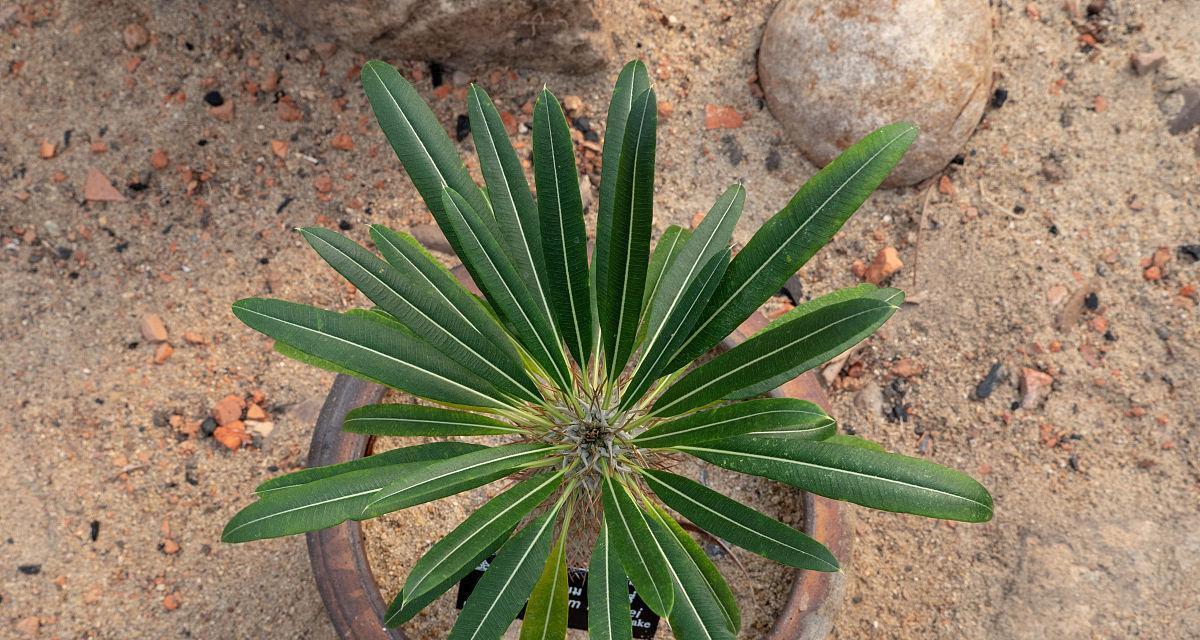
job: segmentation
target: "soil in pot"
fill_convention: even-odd
[[[411,568],[424,552],[476,509],[509,486],[511,481],[503,480],[474,490],[362,523],[367,558],[386,603],[399,592]],[[696,536],[727,580],[741,607],[742,629],[739,638],[763,638],[769,635],[780,610],[785,606],[794,577],[793,570],[738,548],[726,546],[701,533]],[[796,527],[804,521],[800,491],[759,478],[730,472],[688,457],[679,460],[670,470],[696,480],[740,502]],[[404,631],[411,640],[439,640],[445,637],[457,617],[456,586],[403,626]],[[428,438],[376,438],[372,446],[372,453],[433,441]],[[571,556],[571,567],[586,567],[588,551],[594,540],[594,532],[588,527]],[[485,444],[497,444],[504,439],[461,438]],[[585,640],[586,632],[572,631],[567,635],[574,640]],[[519,624],[513,624],[506,637],[515,639],[519,632]],[[670,638],[664,621],[655,637]],[[385,402],[408,402],[412,400],[389,395]],[[572,532],[583,531],[578,516],[572,527]]]

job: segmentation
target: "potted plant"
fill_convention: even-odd
[[[592,638],[631,638],[631,597],[667,620],[675,637],[734,638],[741,618],[729,587],[681,522],[790,567],[819,572],[838,571],[838,558],[811,537],[668,469],[682,456],[787,484],[818,495],[884,510],[971,522],[991,519],[992,499],[984,487],[960,472],[892,453],[864,439],[838,434],[835,421],[812,401],[763,395],[859,343],[887,320],[904,299],[900,290],[861,285],[803,303],[715,357],[693,365],[739,326],[830,238],[886,176],[916,136],[916,127],[902,123],[883,127],[860,141],[814,176],[734,257],[728,245],[746,194],[738,184],[728,188],[693,232],[674,227],[651,249],[656,114],[655,94],[641,62],[626,64],[617,81],[607,118],[594,253],[590,262],[572,144],[565,116],[553,94],[543,89],[533,112],[533,161],[536,201],[492,101],[476,86],[469,93],[470,124],[487,189],[475,185],[434,115],[394,67],[373,60],[362,67],[363,85],[384,132],[482,297],[474,296],[409,235],[376,225],[370,234],[382,258],[337,233],[319,228],[299,230],[316,251],[377,306],[338,313],[276,300],[248,299],[233,304],[236,317],[276,340],[276,350],[295,359],[403,391],[426,403],[372,404],[349,411],[343,428],[358,434],[437,437],[445,439],[280,476],[257,487],[258,499],[231,519],[222,539],[235,542],[307,532],[386,514],[510,477],[511,485],[468,517],[417,562],[381,622],[390,627],[403,623],[487,560],[449,638],[499,638],[523,610],[522,638],[564,638],[568,622],[566,541],[581,531],[594,538],[588,570],[587,621]],[[502,439],[490,446],[452,438],[480,436]]]

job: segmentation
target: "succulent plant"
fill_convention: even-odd
[[[533,110],[532,163],[536,200],[498,111],[484,91],[472,85],[468,97],[470,128],[485,186],[477,187],[435,115],[394,67],[374,60],[362,68],[362,83],[383,131],[449,242],[483,295],[473,295],[410,235],[375,224],[369,231],[379,255],[323,227],[300,229],[310,246],[376,306],[341,313],[278,300],[246,299],[232,305],[239,320],[274,339],[277,351],[307,363],[380,383],[425,401],[364,406],[348,414],[343,429],[361,434],[447,438],[339,464],[282,475],[257,487],[258,499],[229,521],[222,539],[235,542],[295,534],[386,514],[512,477],[511,485],[474,512],[418,560],[385,617],[387,626],[401,625],[486,559],[492,558],[449,635],[453,639],[499,638],[526,605],[521,638],[563,638],[567,630],[566,541],[573,530],[596,538],[589,564],[588,617],[591,638],[631,638],[629,586],[683,638],[734,638],[740,624],[738,606],[718,570],[678,519],[791,568],[836,572],[839,562],[823,545],[795,529],[667,468],[685,454],[731,471],[765,477],[812,493],[877,509],[972,522],[990,520],[993,500],[982,486],[961,472],[886,451],[865,439],[838,434],[835,420],[809,401],[768,395],[777,386],[851,348],[881,326],[902,303],[902,291],[860,284],[801,304],[735,347],[695,364],[764,303],[836,232],[894,167],[918,133],[910,123],[886,125],[852,146],[817,174],[735,254],[729,245],[746,196],[740,184],[727,188],[694,230],[670,226],[651,249],[657,108],[644,64],[631,61],[618,76],[606,120],[594,250],[591,261],[570,131],[560,103],[543,88]],[[453,437],[492,436],[489,446]]]

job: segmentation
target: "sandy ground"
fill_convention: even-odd
[[[358,54],[326,48],[255,3],[33,3],[0,3],[0,363],[5,383],[0,389],[0,636],[58,638],[332,638],[299,537],[230,547],[218,542],[220,529],[261,479],[302,464],[314,416],[332,376],[284,360],[228,313],[233,299],[264,294],[341,309],[361,302],[288,229],[305,224],[339,225],[363,240],[366,224],[423,225],[430,221],[376,128],[356,82]],[[860,510],[847,601],[836,620],[836,638],[1188,638],[1200,627],[1200,519],[1196,293],[1200,267],[1178,247],[1200,243],[1197,130],[1171,136],[1166,124],[1183,106],[1182,88],[1200,85],[1195,1],[1113,1],[1092,23],[1105,27],[1098,47],[1087,46],[1061,3],[996,3],[996,82],[1010,97],[988,112],[943,191],[912,188],[878,193],[801,275],[808,296],[854,283],[851,265],[893,245],[906,265],[892,280],[918,298],[850,360],[831,386],[839,417],[847,427],[902,451],[970,471],[994,492],[998,515],[989,525],[958,526]],[[755,44],[770,3],[696,5],[672,1],[628,4],[616,42],[623,57],[645,57],[672,112],[660,128],[658,224],[688,224],[729,182],[744,181],[751,195],[737,237],[743,241],[814,169],[795,152],[754,93]],[[618,67],[575,79],[489,68],[446,69],[438,90],[426,62],[399,62],[451,131],[464,108],[463,81],[487,86],[520,130],[540,83],[582,98],[580,112],[600,134],[605,97]],[[238,452],[191,431],[226,394],[249,395],[260,390],[274,431]],[[138,327],[147,312],[164,318],[174,351],[161,365]],[[1017,383],[1026,367],[1054,378],[1043,402],[1022,408]],[[124,202],[85,202],[85,178],[93,168],[111,179]],[[705,105],[734,108],[746,119],[737,129],[705,130]],[[1144,77],[1128,70],[1129,53],[1153,49],[1167,53],[1166,66]],[[971,395],[995,362],[1007,372],[986,400]],[[129,23],[145,24],[150,42],[130,51],[121,34]],[[225,121],[203,101],[211,90],[235,106]],[[1075,315],[1069,297],[1091,282],[1097,295]],[[1162,277],[1147,281],[1143,265],[1161,246]]]

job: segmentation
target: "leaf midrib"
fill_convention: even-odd
[[[879,311],[879,306],[869,309],[841,318],[816,330],[789,342],[789,343],[764,354],[736,367],[732,368],[674,400],[670,403],[654,411],[656,413],[675,405],[704,389],[708,388],[715,384],[744,369],[778,353],[829,329],[862,315]]]
[[[787,240],[779,244],[769,257],[763,261],[750,277],[744,279],[735,291],[693,332],[692,337],[673,354],[672,358],[678,355],[718,317],[765,268],[792,242],[823,209],[830,202],[868,166],[881,154],[889,148],[894,142],[917,128],[909,127],[882,146],[864,162],[823,201],[789,236]]]
[[[380,75],[373,65],[368,64],[367,67],[376,78],[395,107],[405,125],[419,144],[419,147],[433,168],[443,189],[448,185],[443,173],[430,153],[425,142],[412,125],[409,119],[390,88]]]
[[[468,351],[486,366],[516,386],[516,388],[524,389],[524,386],[500,368],[490,359],[485,357],[429,316],[419,307],[406,299],[405,296],[369,269],[364,266],[343,250],[315,234],[306,234],[320,241],[344,257],[402,301],[443,334]]]
[[[519,569],[526,561],[548,526],[554,522],[553,518],[547,517],[540,528],[532,539],[531,543],[524,551],[520,559],[516,565],[517,570],[512,571],[501,587],[499,593],[503,594],[515,578]],[[478,635],[491,613],[499,602],[501,598],[496,598],[490,604],[484,614],[480,619],[480,623],[472,633],[468,640],[474,640]]]
[[[730,456],[740,456],[802,466],[876,480],[911,488],[926,492],[943,495],[985,508],[991,514],[992,507],[967,497],[946,491],[914,484],[881,476],[807,462],[745,452],[713,449],[691,445],[681,445],[676,449],[683,450],[707,452]]]
[[[422,593],[417,588],[424,581],[447,559],[456,553],[476,536],[503,516],[522,505],[530,496],[534,495],[549,483],[556,481],[562,476],[563,472],[559,472],[548,477],[546,481],[531,490],[512,504],[500,511],[492,518],[479,526],[463,539],[459,544],[447,551],[437,563],[417,579],[413,587],[408,594],[410,599],[415,594]]]
[[[487,406],[500,401],[436,373],[399,359],[389,354],[384,353],[372,348],[353,342],[332,334],[323,332],[248,308],[244,306],[240,308],[245,312],[251,313],[278,322],[321,336],[329,338],[378,355],[397,363],[403,367],[416,370],[436,378],[488,401]]]
[[[634,206],[638,192],[636,178],[638,174],[637,169],[642,141],[642,134],[650,101],[646,100],[641,113],[637,129],[638,133],[632,155],[633,163],[630,182],[629,219],[626,246],[623,263],[623,277],[620,303],[617,307],[618,318],[615,333],[614,353],[612,354],[614,362],[610,364],[610,378],[616,379],[617,369],[617,356],[622,350],[622,332],[624,324],[626,301],[628,297],[628,287],[631,262],[631,254],[634,231]],[[622,153],[627,151],[622,147]]]
[[[457,467],[444,473],[430,477],[387,494],[379,497],[364,507],[363,513],[367,512],[373,505],[393,497],[403,492],[411,492],[417,488],[453,475],[470,471],[489,464],[504,462],[512,458],[519,457],[542,451],[536,448],[523,450],[515,453],[499,457],[487,459],[477,463],[462,467]]]
[[[564,216],[562,208],[561,187],[558,171],[555,147],[554,128],[551,123],[550,110],[550,105],[543,96],[547,117],[547,128],[549,139],[550,163],[553,171],[555,194],[554,205],[557,211],[560,244],[563,257],[563,270],[568,280],[566,285],[574,332],[576,336],[576,341],[581,350],[585,342],[583,338],[576,308],[574,288],[571,273],[568,250],[566,244],[565,229],[563,224]],[[581,357],[587,358],[582,352]]]
[[[823,413],[818,411],[795,409],[770,409],[740,416],[736,416],[714,422],[707,423],[675,431],[666,432],[645,438],[635,438],[633,442],[644,445],[653,440],[675,436],[676,437],[698,430],[711,428],[737,421],[752,419],[771,414],[790,413],[828,417]]]
[[[831,565],[825,560],[805,550],[778,539],[766,535],[734,519],[730,518],[706,505],[697,501],[674,487],[648,474],[643,474],[650,480],[668,489],[682,498],[702,509],[738,527],[755,536],[772,542],[795,551],[819,561],[829,566],[836,571],[838,567]]]

